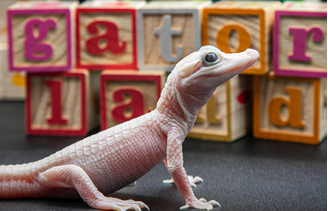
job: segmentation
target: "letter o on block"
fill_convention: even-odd
[[[229,24],[222,26],[222,28],[218,31],[216,39],[218,48],[222,51],[228,53],[242,52],[243,51],[251,47],[252,42],[250,33],[248,32],[246,28],[239,24]],[[229,46],[229,44],[230,34],[234,31],[238,34],[239,38],[239,45],[237,49],[233,51]]]
[[[232,53],[242,52],[248,48],[256,49],[259,53],[259,59],[250,67],[241,74],[264,75],[271,69],[271,48],[272,44],[270,39],[271,33],[271,26],[273,22],[272,15],[276,7],[280,6],[280,2],[240,1],[220,1],[205,7],[202,14],[203,18],[202,31],[203,31],[202,35],[203,45],[210,45],[217,46],[222,52]]]

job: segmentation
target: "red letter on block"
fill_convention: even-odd
[[[49,86],[51,93],[51,103],[52,113],[50,118],[47,118],[48,125],[49,124],[56,124],[63,125],[67,124],[67,119],[62,117],[62,105],[61,94],[62,82],[59,80],[56,80],[52,81],[45,81],[46,85]]]
[[[97,26],[98,25],[102,26],[106,28],[106,30],[105,34],[90,38],[86,41],[86,48],[89,53],[93,54],[98,55],[102,54],[107,50],[114,54],[120,54],[124,52],[126,47],[126,42],[124,41],[123,40],[122,45],[119,45],[119,38],[118,34],[119,34],[117,25],[114,23],[107,21],[95,21],[93,22],[87,26],[87,31],[91,34],[95,34],[99,33]],[[102,40],[106,40],[106,45],[104,48],[100,48],[99,43]]]
[[[319,27],[313,27],[308,30],[304,28],[289,28],[289,32],[293,35],[293,54],[289,56],[289,59],[293,61],[302,61],[307,62],[311,61],[311,56],[307,56],[306,53],[306,46],[307,38],[309,34],[313,33],[312,40],[315,42],[319,42],[323,40],[324,35],[323,30]]]
[[[144,97],[142,91],[137,89],[138,88],[122,88],[113,91],[113,100],[116,102],[120,103],[124,101],[125,100],[125,96],[123,95],[129,95],[131,99],[129,99],[127,103],[116,106],[111,110],[112,116],[115,121],[119,123],[121,123],[132,119],[142,115],[144,114]],[[131,110],[129,115],[125,114],[127,111],[128,113],[130,109]]]

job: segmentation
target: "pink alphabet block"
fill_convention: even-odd
[[[273,68],[276,75],[307,77],[327,77],[327,4],[319,3],[296,3],[287,2],[275,12],[274,35],[274,58]]]
[[[42,72],[57,71],[64,71],[70,69],[72,64],[71,29],[72,10],[78,5],[76,3],[54,2],[18,2],[7,8],[7,14],[8,35],[9,47],[8,55],[9,63],[9,70],[14,71]]]

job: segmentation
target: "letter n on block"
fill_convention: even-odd
[[[199,112],[196,122],[194,126],[187,137],[207,140],[231,142],[236,140],[251,131],[251,121],[252,117],[251,113],[252,107],[252,83],[250,83],[253,77],[245,75],[240,75],[232,79],[216,89],[209,101]]]
[[[201,21],[199,15],[201,9],[209,3],[207,2],[176,2],[172,1],[168,2],[157,2],[153,1],[138,9],[137,13],[138,37],[138,61],[139,69],[146,70],[162,70],[171,71],[177,62],[186,56],[200,48],[200,34],[201,36],[200,25]]]
[[[136,19],[136,11],[139,6],[143,4],[142,2],[91,2],[93,1],[84,3],[78,7],[76,15],[76,64],[77,68],[85,68],[91,70],[114,69],[137,69]]]
[[[53,135],[82,136],[86,135],[89,130],[94,128],[99,122],[97,111],[97,103],[95,103],[91,84],[89,72],[85,70],[80,70],[76,71],[71,71],[63,73],[29,73],[27,77],[26,127],[28,134],[39,135]]]
[[[313,144],[318,144],[325,136],[327,132],[327,81],[325,78],[319,79],[311,79],[277,76],[270,74],[267,76],[259,76],[255,78],[254,95],[254,136],[258,138]]]
[[[257,50],[259,53],[259,60],[253,65],[241,74],[249,74],[262,75],[266,73],[270,70],[271,58],[271,33],[273,22],[274,9],[281,4],[280,3],[274,2],[238,2],[222,1],[224,2],[219,2],[205,8],[203,14],[203,45],[210,45],[217,46],[222,51],[226,53],[233,53],[245,51],[248,47]]]
[[[71,68],[71,43],[71,11],[76,5],[76,3],[48,2],[42,2],[38,3],[34,2],[19,2],[7,8],[8,24],[9,50],[8,54],[9,60],[9,69],[13,71],[17,71],[21,70],[28,71],[48,72],[68,70]]]
[[[157,100],[159,99],[162,88],[164,84],[165,76],[165,72],[160,71],[158,72],[143,72],[127,71],[123,72],[111,71],[104,71],[101,75],[101,129],[103,130],[132,119],[142,115],[156,108]]]
[[[327,77],[327,4],[313,3],[295,3],[287,2],[275,12],[274,35],[274,60],[273,67],[276,75],[294,76],[303,77]]]

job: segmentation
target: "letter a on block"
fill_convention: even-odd
[[[119,41],[119,29],[117,25],[116,24],[109,21],[94,21],[87,26],[87,31],[91,34],[98,34],[99,32],[99,28],[100,26],[105,28],[106,30],[104,34],[95,36],[88,39],[87,38],[86,44],[86,48],[88,52],[95,55],[99,55],[105,53],[107,50],[114,54],[120,54],[124,52],[126,48],[126,43],[124,40],[120,46]],[[106,43],[105,47],[101,48],[100,45],[100,41],[105,39]]]
[[[53,29],[56,28],[56,23],[53,19],[48,19],[44,21],[37,19],[33,19],[28,22],[27,23],[25,27],[25,32],[26,38],[24,44],[25,49],[24,50],[24,55],[27,60],[38,62],[43,61],[48,59],[52,56],[53,50],[50,44],[40,43],[41,41],[45,39],[48,34],[49,29]],[[38,34],[38,36],[35,36],[36,33],[34,31],[35,28],[37,28]]]
[[[179,46],[176,48],[176,54],[174,57],[172,54],[172,36],[176,36],[181,34],[181,30],[179,29],[172,29],[171,26],[171,17],[170,15],[166,15],[163,17],[163,21],[161,27],[155,30],[155,34],[159,36],[160,42],[160,53],[164,60],[168,62],[172,63],[176,62],[181,59],[182,55],[182,48],[183,47]]]
[[[51,100],[51,117],[47,119],[48,124],[52,124],[65,125],[67,124],[67,119],[62,117],[62,101],[61,96],[62,90],[61,92],[62,86],[62,82],[59,80],[55,80],[51,81],[45,81],[45,84],[50,88]]]
[[[297,61],[310,62],[311,60],[311,56],[307,55],[306,54],[306,44],[308,35],[313,34],[312,39],[315,42],[319,42],[323,40],[324,35],[323,30],[319,27],[313,27],[308,30],[304,29],[306,28],[302,28],[291,27],[289,30],[293,37],[293,51],[292,55],[289,55],[289,59],[293,61]]]
[[[113,100],[118,103],[123,103],[123,104],[115,106],[111,111],[113,119],[118,123],[120,123],[131,120],[131,119],[135,118],[144,114],[144,96],[141,90],[140,90],[136,88],[120,88],[113,91]],[[131,98],[125,103],[123,102],[125,99],[127,95]],[[125,114],[128,113],[130,114]]]
[[[224,52],[230,53],[241,52],[246,50],[246,49],[251,47],[252,39],[251,41],[251,36],[250,34],[244,26],[234,23],[236,24],[229,24],[223,25],[221,29],[218,31],[216,39],[217,44],[218,48]],[[232,31],[234,31],[238,33],[239,37],[239,44],[238,48],[234,51],[229,47],[229,43],[230,35]]]
[[[270,102],[268,106],[268,110],[270,121],[275,125],[281,127],[283,127],[289,124],[291,127],[300,128],[304,128],[305,124],[303,120],[302,122],[301,97],[301,89],[299,88],[295,88],[285,87],[285,92],[289,93],[290,99],[281,96],[277,97],[274,97]],[[287,106],[289,110],[289,117],[285,119],[282,119],[280,112],[283,105]]]

